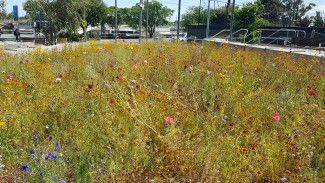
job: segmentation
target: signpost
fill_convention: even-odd
[[[19,6],[15,5],[13,7],[13,15],[14,21],[18,21],[19,17],[18,11],[18,7]]]

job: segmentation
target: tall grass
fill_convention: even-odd
[[[123,43],[115,44],[108,43],[102,44],[92,43],[73,48],[68,46],[61,51],[47,51],[39,49],[25,55],[13,56],[2,53],[0,60],[0,172],[0,182],[59,182],[60,180],[68,182],[191,182],[321,182],[325,180],[324,140],[325,104],[325,71],[324,62],[316,59],[296,58],[287,54],[271,55],[250,51],[233,50],[226,46],[216,47],[211,45],[156,43],[149,43],[141,45]]]

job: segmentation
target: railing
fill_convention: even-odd
[[[271,44],[277,41],[277,45],[278,43],[278,41],[283,41],[285,46],[288,43],[290,43],[292,38],[295,37],[299,37],[300,33],[303,33],[303,38],[306,38],[306,32],[302,30],[288,29],[276,29],[278,30],[270,29],[259,29],[261,32],[259,40],[259,44],[263,43],[266,40],[273,40],[267,44]],[[271,34],[265,37],[262,36],[262,32],[264,31],[276,31]],[[280,33],[282,32],[286,33],[286,36],[282,37],[273,37],[277,34]],[[290,36],[290,33],[294,33],[294,35],[292,36]]]
[[[242,39],[244,43],[245,41],[248,33],[248,29],[240,29],[236,31],[231,34],[230,33],[230,29],[224,29],[222,30],[210,38],[220,38],[228,40],[230,39],[230,35],[234,36],[235,35],[239,34],[240,35],[237,37],[233,37],[233,40],[238,40],[241,41]],[[227,34],[224,36],[219,36],[223,34]],[[241,34],[239,33],[243,32],[243,34]],[[242,37],[240,36],[242,35]]]

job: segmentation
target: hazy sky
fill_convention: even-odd
[[[22,8],[22,4],[27,0],[7,0],[7,10],[8,12],[12,12],[12,6],[14,5],[18,5],[19,7],[19,14],[20,16],[25,15],[25,13]],[[313,15],[315,11],[321,11],[325,13],[325,0],[305,0],[305,3],[314,3],[318,6],[315,8],[309,13]],[[175,10],[175,14],[171,18],[171,20],[175,20],[177,16],[176,14],[178,6],[178,0],[156,0],[169,7]],[[199,5],[200,0],[182,0],[182,14],[186,11],[188,7],[196,5]],[[117,0],[118,2],[118,6],[121,7],[130,7],[140,1],[141,0]],[[226,0],[217,0],[219,1],[211,2],[212,7],[214,7],[214,3],[216,7],[220,6],[224,6]],[[236,4],[240,5],[246,2],[252,2],[255,0],[236,0]],[[104,0],[105,3],[109,6],[113,6],[115,1],[116,0]],[[207,6],[207,4],[208,0],[202,0],[202,6],[208,7]]]

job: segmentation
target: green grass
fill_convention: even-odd
[[[0,163],[0,182],[57,182],[62,179],[68,182],[170,182],[323,182],[325,178],[324,142],[325,138],[325,63],[316,59],[298,58],[282,53],[278,55],[267,55],[258,52],[233,50],[226,46],[216,47],[212,45],[150,43],[141,45],[133,44],[103,44],[91,43],[74,48],[68,47],[61,51],[47,51],[39,49],[25,55],[11,56],[2,52],[0,62]],[[163,120],[167,117],[172,117],[175,122],[167,123]],[[277,112],[281,118],[278,122],[272,119]],[[27,165],[32,169],[21,170],[22,165]],[[29,154],[31,149],[37,152],[33,155]],[[53,153],[56,157],[48,156],[49,152]],[[54,142],[60,143],[57,150]],[[37,130],[40,134],[32,134]]]

